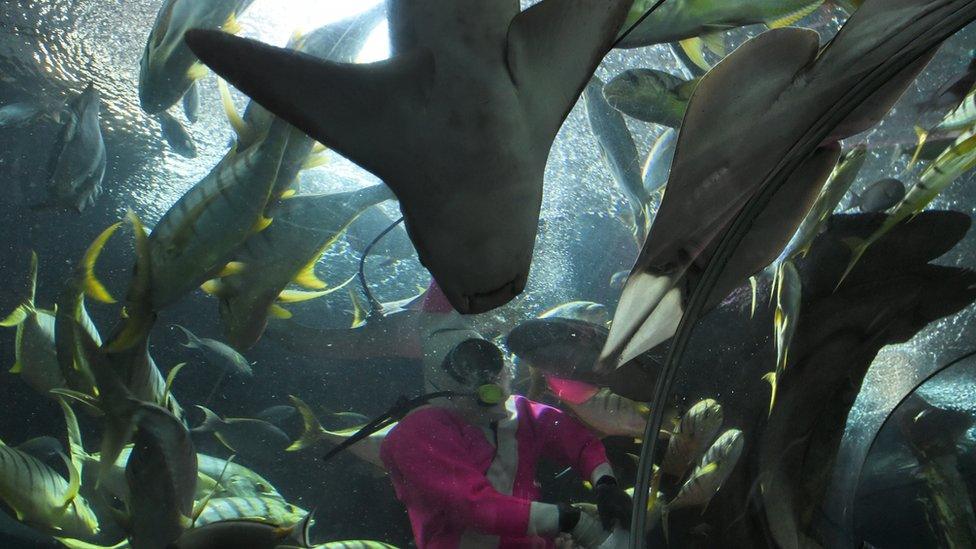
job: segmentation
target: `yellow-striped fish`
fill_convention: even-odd
[[[220,521],[246,519],[262,521],[273,524],[293,524],[299,522],[307,515],[307,511],[288,503],[281,499],[269,497],[216,497],[209,500],[196,520],[195,525],[200,526]]]
[[[380,184],[356,191],[323,195],[297,196],[284,201],[271,211],[275,222],[265,230],[252,234],[234,254],[235,270],[204,287],[220,299],[220,312],[228,342],[239,349],[246,349],[254,345],[262,335],[270,314],[281,314],[277,307],[281,304],[320,297],[341,287],[330,288],[316,275],[315,268],[321,255],[339,239],[347,228],[366,208],[392,198],[393,194],[386,185]],[[291,282],[312,291],[308,292],[286,289]]]
[[[661,472],[679,479],[683,478],[685,473],[699,458],[721,429],[724,419],[721,405],[712,399],[705,399],[694,404],[682,417],[678,426],[671,436],[664,460],[661,466]]]
[[[270,221],[263,216],[276,176],[286,141],[281,135],[291,130],[285,122],[279,121],[274,124],[261,145],[223,161],[172,206],[155,227],[149,237],[149,282],[152,310],[157,311],[173,303],[221,270],[230,259],[233,253],[253,231],[265,229]]]

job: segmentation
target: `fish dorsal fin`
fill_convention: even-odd
[[[176,375],[188,364],[185,362],[178,364],[171,369],[166,378],[164,391],[160,401],[165,403],[171,393],[172,388]]]
[[[68,445],[71,459],[71,463],[75,470],[80,471],[84,462],[91,457],[85,452],[77,418],[71,407],[63,397],[59,396],[57,399],[65,418]]]
[[[350,64],[330,62],[309,55],[214,31],[193,30],[186,32],[185,39],[192,50],[217,73],[270,111],[384,180],[401,179],[399,171],[413,165],[415,158],[409,146],[412,140],[406,137],[417,130],[434,67],[432,54],[426,50],[418,50],[383,61],[369,64]]]
[[[510,24],[507,40],[507,59],[509,72],[537,126],[549,136],[554,136],[571,109],[575,104],[594,71],[610,48],[632,5],[630,0],[543,0],[516,16]]]

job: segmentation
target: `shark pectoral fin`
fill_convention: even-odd
[[[629,0],[543,0],[516,16],[509,27],[507,42],[507,59],[509,72],[513,81],[527,101],[531,112],[539,118],[532,122],[554,136],[601,61],[609,50],[633,3]]]
[[[862,132],[877,125],[892,108],[931,60],[939,48],[936,46],[915,61],[909,64],[872,94],[839,124],[833,131],[829,139],[834,140],[840,140]]]
[[[627,280],[617,308],[615,312],[611,330],[599,360],[598,368],[604,371],[608,371],[626,362],[623,355],[636,356],[635,349],[647,345],[645,351],[672,336],[681,317],[683,304],[680,289],[676,288],[676,282],[683,272],[666,275],[659,275],[635,270]]]
[[[418,50],[373,64],[346,64],[327,61],[312,56],[215,31],[191,30],[184,35],[186,42],[196,55],[216,72],[270,111],[342,155],[384,179],[413,164],[413,154],[404,135],[413,133],[420,122],[434,68],[433,57],[428,50]]]

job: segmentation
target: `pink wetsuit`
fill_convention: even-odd
[[[572,468],[588,480],[596,468],[608,461],[602,443],[579,422],[557,409],[516,396],[506,403],[513,418],[499,422],[496,430],[497,450],[488,440],[489,433],[468,422],[453,410],[437,407],[421,408],[408,415],[389,433],[381,447],[381,457],[389,473],[398,498],[406,505],[418,547],[435,549],[493,545],[504,548],[552,547],[552,540],[527,536],[531,502],[538,499],[540,492],[535,480],[536,464],[542,456]]]

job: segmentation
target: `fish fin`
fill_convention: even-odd
[[[204,78],[208,73],[208,69],[203,63],[199,62],[194,62],[187,71],[186,75],[190,80],[195,81]]]
[[[273,317],[279,319],[286,320],[292,318],[292,313],[283,307],[277,304],[273,303],[269,308],[269,314]]]
[[[309,263],[304,266],[294,278],[293,281],[301,286],[309,289],[318,290],[325,289],[328,285],[316,276],[314,268],[320,258],[317,254]]]
[[[242,28],[236,17],[236,13],[231,13],[228,17],[226,21],[221,25],[220,29],[224,32],[231,34],[238,34],[242,29]]]
[[[331,162],[331,156],[326,152],[310,155],[303,163],[300,170],[309,170],[326,165]]]
[[[259,217],[251,229],[251,233],[258,233],[264,230],[271,225],[274,219],[266,217],[262,213]]]
[[[236,457],[236,454],[230,456],[225,462],[220,474],[209,492],[205,497],[196,503],[191,514],[191,519],[188,528],[192,528],[195,526],[196,522],[220,487],[227,470],[229,466]]]
[[[767,21],[766,24],[770,29],[776,29],[791,26],[813,13],[823,4],[823,0],[817,0],[812,3],[782,17]]]
[[[770,385],[771,389],[769,409],[769,414],[771,414],[775,403],[776,392],[777,388],[777,376],[776,372],[769,372],[761,378],[765,381]]]
[[[9,371],[9,373],[15,374],[19,374],[21,373],[23,369],[22,365],[18,360]]]
[[[84,286],[85,294],[89,297],[103,303],[111,304],[116,302],[106,288],[97,278],[94,271],[95,264],[105,245],[108,240],[123,223],[117,222],[107,228],[99,234],[86,251],[83,257],[82,262]]]
[[[78,495],[80,488],[80,475],[79,470],[68,456],[59,451],[58,453],[65,465],[69,473],[69,477],[68,486],[59,507],[66,508]]]
[[[633,4],[632,0],[544,0],[515,15],[509,27],[507,38],[507,62],[509,73],[532,120],[530,124],[548,135],[555,136],[567,115],[575,104],[599,64],[610,49]]]
[[[173,324],[172,326],[182,331],[185,336],[188,340],[182,344],[184,347],[191,348],[198,348],[201,346],[201,342],[199,338],[194,334],[184,327],[178,324]]]
[[[30,265],[28,275],[28,290],[26,299],[0,322],[0,326],[5,327],[13,327],[18,325],[25,321],[35,310],[35,300],[37,283],[38,259],[36,252],[31,251]]]
[[[238,112],[235,106],[228,86],[225,80],[218,78],[217,83],[222,105],[226,116],[239,141],[244,142],[249,142],[252,137],[253,130]]]
[[[64,388],[55,388],[48,391],[52,394],[69,398],[86,406],[87,409],[96,413],[96,415],[103,415],[98,399],[91,395],[82,392]]]
[[[757,299],[758,281],[756,276],[750,276],[749,281],[751,289],[751,298],[750,319],[754,318],[757,303]]]
[[[318,154],[327,151],[328,149],[326,146],[321,143],[316,141],[313,145],[311,152],[311,154]]]
[[[280,200],[287,200],[296,196],[298,192],[294,189],[286,189],[279,197]]]
[[[284,290],[278,295],[277,300],[280,303],[297,303],[319,298],[337,291],[345,287],[356,278],[355,274],[342,283],[334,287],[325,290],[317,291]]]
[[[219,32],[194,29],[186,32],[185,41],[196,55],[231,83],[270,111],[384,180],[397,180],[396,174],[414,164],[414,152],[403,136],[423,122],[422,114],[433,69],[433,57],[428,50],[420,50],[375,63],[365,64],[342,64]]]
[[[705,34],[700,37],[702,42],[707,49],[717,56],[723,58],[728,54],[728,51],[725,42],[725,32],[723,29],[722,31],[712,32]]]
[[[216,276],[220,278],[234,275],[239,274],[246,268],[246,264],[242,262],[238,261],[229,261]]]
[[[119,352],[130,348],[143,340],[151,329],[156,317],[151,307],[150,285],[151,267],[149,238],[140,218],[130,209],[127,213],[127,219],[132,227],[135,243],[136,262],[135,275],[132,280],[127,298],[127,304],[125,309],[127,316],[123,329],[104,347],[111,352]]]
[[[77,471],[81,471],[84,461],[92,458],[84,449],[80,428],[75,413],[64,397],[58,396],[57,400],[62,409],[65,420],[68,445],[71,458],[71,462]]]
[[[205,406],[199,405],[195,405],[204,415],[204,419],[199,426],[189,429],[193,433],[199,433],[216,432],[219,427],[226,422],[217,415],[217,414]]]
[[[165,383],[164,391],[161,399],[164,404],[171,393],[172,387],[175,380],[176,376],[180,371],[183,368],[188,364],[184,362],[178,364],[171,369],[166,378]]]
[[[220,297],[224,290],[224,285],[222,281],[218,279],[212,279],[205,282],[200,286],[201,290],[210,295]]]
[[[912,168],[918,160],[922,152],[929,135],[929,132],[920,126],[916,125],[914,128],[918,142],[914,153],[905,170]]]
[[[293,526],[289,538],[299,544],[299,547],[310,547],[310,531],[311,527],[314,523],[314,518],[313,518],[315,510],[314,509],[309,512],[306,515],[300,522]]]
[[[704,59],[704,52],[705,44],[702,38],[696,37],[692,37],[678,42],[680,46],[690,60],[698,67],[705,71],[711,70],[711,65]]]
[[[364,324],[365,324],[366,314],[360,300],[359,299],[356,292],[351,288],[348,291],[353,308],[353,318],[351,322],[350,328],[356,328]]]
[[[56,540],[69,549],[126,549],[130,547],[128,539],[124,539],[115,545],[109,546],[104,546],[95,544],[72,538],[62,537],[55,537]]]
[[[315,414],[307,404],[296,396],[289,394],[289,399],[294,407],[298,410],[303,422],[303,429],[302,433],[285,451],[292,452],[302,450],[314,446],[320,441],[325,430],[322,426]]]

